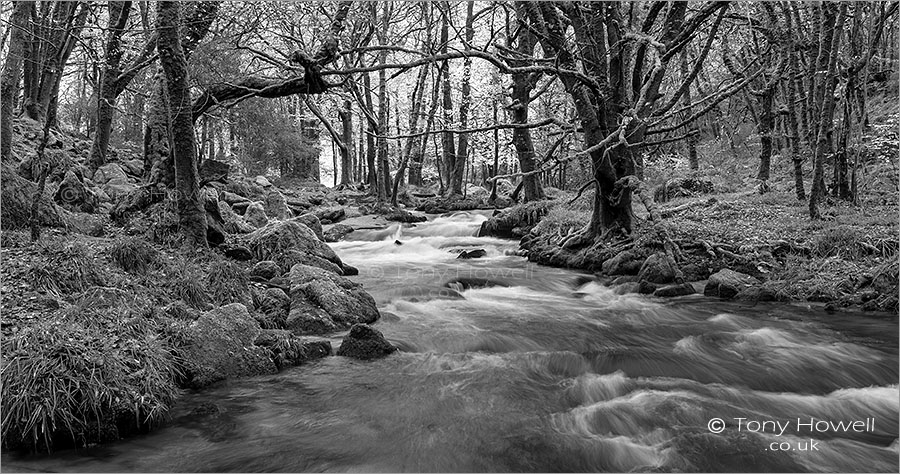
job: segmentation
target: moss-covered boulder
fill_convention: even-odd
[[[297,264],[311,265],[339,275],[344,274],[343,264],[341,260],[329,246],[318,238],[307,226],[295,220],[273,222],[245,237],[248,246],[258,260],[271,260],[276,262],[285,273]]]
[[[323,334],[349,328],[356,323],[370,323],[376,321],[380,316],[374,299],[363,288],[360,284],[331,272],[312,266],[297,263],[291,269],[289,277],[290,283],[290,310],[286,324],[287,328],[298,334]]]
[[[337,352],[337,356],[342,356],[365,360],[370,360],[384,357],[398,350],[387,341],[381,332],[365,324],[356,324],[351,329],[349,333],[343,340]]]

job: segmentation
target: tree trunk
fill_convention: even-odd
[[[810,217],[818,220],[821,216],[818,207],[818,201],[824,194],[824,162],[833,121],[834,101],[834,92],[839,52],[843,26],[846,17],[847,3],[841,3],[840,7],[829,3],[822,5],[823,13],[823,25],[820,31],[820,42],[818,64],[826,64],[825,73],[817,76],[817,87],[818,97],[821,101],[814,160],[814,171],[812,188],[810,193],[809,206]],[[839,8],[838,19],[834,21],[834,12],[835,8]]]
[[[157,5],[157,18],[159,35],[158,46],[168,97],[168,112],[170,127],[170,143],[174,158],[176,201],[179,217],[179,224],[188,244],[197,247],[208,247],[206,232],[206,215],[200,200],[200,194],[190,92],[186,59],[182,47],[180,33],[180,6],[178,2],[168,1],[160,1]]]
[[[453,185],[456,168],[456,155],[452,132],[446,130],[453,128],[452,101],[449,70],[449,61],[445,60],[442,65],[442,78],[441,82],[443,111],[443,127],[445,131],[441,134],[442,144],[443,177],[441,181],[441,191],[447,195],[460,194],[462,189],[454,189]],[[440,10],[441,14],[441,54],[447,54],[449,38],[450,2],[441,2]]]
[[[450,194],[462,194],[464,178],[469,152],[469,138],[467,133],[460,133],[451,177],[450,188]],[[471,99],[471,87],[470,83],[472,64],[471,57],[465,57],[461,91],[461,97],[459,110],[460,124],[461,129],[468,129],[468,118]],[[468,46],[474,38],[474,1],[468,1],[465,25],[465,41]]]
[[[686,145],[688,153],[689,168],[692,170],[699,170],[699,160],[696,146],[699,139],[699,129],[696,121],[691,121],[687,130],[690,135],[686,138]],[[681,53],[680,68],[680,73],[683,78],[687,78],[689,74],[688,61],[688,48]],[[683,97],[684,103],[688,106],[684,112],[686,117],[692,116],[692,109],[689,105],[692,103],[691,88],[689,84],[685,89]]]
[[[95,170],[106,163],[106,159],[117,95],[117,81],[121,72],[120,64],[123,54],[121,42],[131,8],[132,1],[108,1],[109,9],[108,36],[105,52],[105,59],[100,82],[100,90],[98,96],[96,118],[96,127],[89,160],[90,169]]]
[[[7,56],[0,79],[0,161],[5,162],[10,159],[12,140],[12,118],[18,93],[23,66],[23,57],[27,39],[26,34],[29,27],[28,22],[34,3],[23,1],[16,1],[10,19],[10,36]]]
[[[377,196],[379,191],[378,176],[376,165],[377,149],[374,135],[380,134],[377,128],[377,124],[368,119],[368,132],[366,135],[366,146],[367,150],[366,157],[366,162],[368,170],[368,177],[367,181],[370,186],[369,193]],[[371,81],[368,73],[363,73],[364,87],[365,105],[370,111],[374,110],[371,88]]]
[[[353,145],[353,135],[352,112],[350,100],[348,99],[343,101],[343,108],[338,111],[342,126],[342,140],[345,146],[341,150],[341,158],[340,165],[341,169],[340,182],[341,186],[350,185],[352,181],[352,174],[353,168],[351,152],[351,148]]]
[[[760,144],[759,167],[756,179],[763,181],[767,181],[770,176],[771,158],[773,150],[773,139],[772,135],[774,127],[775,118],[774,109],[774,97],[776,91],[774,87],[768,87],[756,94],[759,107],[758,124],[758,133],[760,137]]]

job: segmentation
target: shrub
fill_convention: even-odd
[[[143,274],[159,259],[156,250],[146,242],[135,238],[115,240],[110,252],[113,261],[128,273],[134,273]]]
[[[79,446],[116,439],[127,434],[146,430],[164,419],[177,394],[175,381],[179,373],[174,351],[166,340],[159,337],[155,321],[144,314],[89,310],[79,314],[56,314],[3,341],[4,365],[2,369],[2,436],[4,447],[48,451],[64,443]]]
[[[857,228],[843,225],[828,229],[816,236],[813,242],[813,251],[816,256],[825,257],[837,256],[846,260],[854,260],[863,256],[866,252],[861,244],[863,237],[861,233]]]
[[[103,285],[105,281],[101,267],[96,261],[85,244],[80,242],[74,242],[65,244],[56,241],[39,245],[40,252],[46,257],[29,269],[29,275],[33,286],[37,289],[59,294],[68,294],[83,291],[92,286]]]

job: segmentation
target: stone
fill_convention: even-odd
[[[356,324],[351,329],[349,333],[343,340],[337,352],[338,356],[350,357],[362,360],[370,360],[384,357],[398,350],[386,340],[381,332],[365,324]]]
[[[683,283],[681,284],[670,285],[659,288],[653,292],[653,296],[662,297],[674,297],[694,294],[696,291],[691,283]]]
[[[743,289],[733,297],[737,300],[751,302],[757,302],[778,301],[779,298],[776,292],[770,289],[759,286],[756,286]]]
[[[249,204],[249,199],[232,192],[222,190],[220,193],[220,201],[224,201],[230,205],[234,205],[238,203],[243,203],[245,202]]]
[[[371,323],[377,320],[380,316],[374,299],[363,288],[360,284],[331,272],[310,265],[296,264],[291,268],[289,276],[291,305],[286,327],[297,334],[322,334],[348,328],[356,323]]]
[[[268,329],[276,328],[281,329],[285,328],[286,323],[290,307],[290,298],[282,289],[276,288],[266,288],[253,292],[253,297],[254,307],[261,317],[257,319],[262,327]]]
[[[638,284],[637,289],[637,293],[644,294],[652,294],[663,285],[658,284],[646,281],[647,280],[641,280]]]
[[[298,263],[315,266],[339,275],[343,273],[343,262],[327,244],[317,238],[313,231],[304,225],[294,220],[275,221],[243,237],[257,260],[274,260],[285,273]]]
[[[224,231],[231,234],[244,234],[252,232],[256,228],[246,222],[243,217],[235,213],[231,206],[226,202],[220,200],[217,204],[220,214],[224,223]]]
[[[264,206],[267,217],[281,220],[288,219],[293,217],[293,212],[288,207],[284,195],[277,190],[273,189],[266,194]]]
[[[143,160],[139,159],[128,160],[119,162],[122,168],[126,173],[139,178],[143,175],[144,169],[144,164]]]
[[[476,250],[463,251],[458,255],[457,259],[474,259],[483,257],[487,255],[486,251],[483,249],[474,249]]]
[[[325,241],[322,225],[318,218],[313,213],[307,213],[294,218],[293,219],[294,221],[299,222],[303,224],[315,233],[319,240]]]
[[[318,209],[313,212],[320,221],[321,223],[326,224],[335,223],[343,219],[344,219],[346,212],[343,207],[339,207],[335,208],[330,208]]]
[[[225,256],[235,260],[242,261],[248,261],[253,259],[253,255],[251,251],[246,247],[242,245],[236,244],[226,244],[222,246],[223,248],[223,252]]]
[[[199,166],[199,177],[201,185],[214,181],[223,182],[227,181],[230,168],[230,164],[214,159],[204,159]]]
[[[629,250],[625,250],[604,261],[601,266],[601,270],[604,274],[613,276],[620,275],[637,275],[642,267],[641,261],[639,260],[640,256]]]
[[[249,275],[255,281],[266,281],[282,274],[281,268],[279,267],[277,263],[271,260],[264,260],[256,263],[250,270]]]
[[[257,176],[253,179],[253,183],[261,187],[270,187],[273,185],[272,184],[266,177],[262,176]]]
[[[72,169],[68,169],[54,196],[54,201],[66,208],[78,212],[85,212],[89,213],[94,212],[99,203],[98,199],[92,191],[86,187],[84,182],[80,179]]]
[[[675,271],[668,262],[667,258],[665,253],[660,252],[652,255],[645,260],[638,273],[638,276],[640,280],[652,283],[662,284],[674,282],[675,276]]]
[[[183,348],[185,374],[188,388],[202,388],[219,381],[231,378],[275,373],[277,369],[270,357],[269,351],[253,344],[261,330],[245,306],[239,303],[234,303],[206,312],[188,326],[186,333],[186,342]]]
[[[327,242],[337,242],[344,238],[347,235],[351,233],[356,229],[348,225],[344,224],[335,224],[324,232],[324,240]]]
[[[106,163],[96,170],[91,178],[94,183],[98,185],[103,185],[112,182],[116,184],[128,183],[128,177],[120,164],[116,163]]]
[[[760,282],[755,278],[749,275],[737,272],[726,268],[721,270],[710,276],[704,289],[704,295],[709,296],[715,296],[728,299],[735,297],[738,293],[758,286]]]
[[[251,202],[247,207],[243,217],[247,223],[257,228],[257,229],[263,227],[269,223],[269,220],[264,207],[261,202]]]
[[[331,355],[333,351],[330,341],[321,338],[305,337],[299,337],[285,330],[270,329],[262,331],[255,341],[256,345],[269,349],[272,353],[273,360],[279,369],[287,367],[300,365],[309,361],[323,358]]]
[[[113,180],[101,186],[102,191],[112,200],[118,200],[119,198],[123,198],[133,193],[139,189],[137,185],[123,181]]]

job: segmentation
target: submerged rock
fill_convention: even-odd
[[[337,356],[342,356],[365,360],[370,360],[384,357],[398,350],[386,340],[381,332],[365,324],[356,324],[351,329],[349,333],[343,340],[337,352]]]
[[[298,334],[322,334],[348,328],[354,324],[375,322],[379,317],[375,300],[363,289],[362,285],[331,272],[305,264],[296,264],[291,268],[289,277],[291,305],[286,327]]]
[[[457,259],[474,259],[483,257],[487,255],[487,252],[483,249],[474,249],[476,250],[463,251],[458,255]]]
[[[277,372],[267,350],[256,346],[254,342],[260,331],[258,324],[250,315],[246,307],[239,303],[233,303],[205,313],[188,326],[188,343],[183,347],[187,385],[191,388],[202,388],[226,378],[257,375]]]

